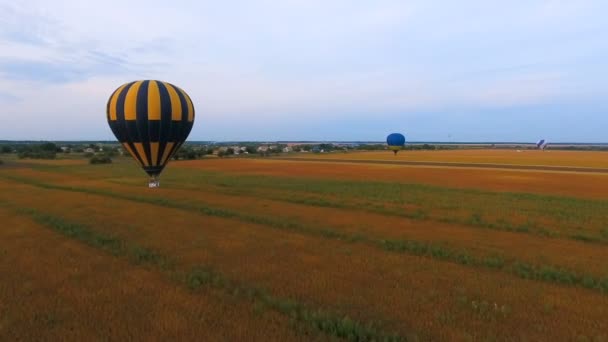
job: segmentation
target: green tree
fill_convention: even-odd
[[[60,151],[56,144],[49,142],[48,142],[41,144],[39,147],[40,150],[47,151],[51,151],[55,152]]]

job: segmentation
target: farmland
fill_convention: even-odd
[[[586,152],[482,150],[403,151],[395,157],[389,152],[306,154],[284,158],[211,158],[171,163],[163,175],[159,189],[147,189],[145,174],[128,158],[117,158],[109,165],[91,165],[77,158],[50,160],[7,160],[0,167],[0,275],[0,340],[83,339],[93,336],[99,339],[274,340],[451,340],[474,341],[499,340],[562,340],[607,341],[608,332],[608,172],[539,170],[374,163],[381,160],[456,163],[479,163],[608,169],[608,152]]]

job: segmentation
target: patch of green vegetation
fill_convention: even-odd
[[[75,239],[88,245],[94,247],[101,249],[114,255],[122,255],[126,253],[123,245],[120,240],[114,237],[95,232],[82,226],[82,225],[72,223],[52,215],[48,215],[34,209],[28,208],[18,208],[14,210],[30,217],[39,224],[44,225],[70,238]]]
[[[518,261],[509,266],[510,270],[521,278],[527,279],[540,280],[548,282],[558,283],[568,285],[578,285],[590,289],[597,290],[604,294],[608,294],[608,277],[599,278],[584,274],[582,274],[562,268],[550,265],[534,265]]]
[[[405,339],[395,334],[385,334],[375,327],[373,323],[363,324],[351,319],[347,316],[342,316],[322,310],[308,308],[303,304],[291,299],[274,296],[267,291],[259,288],[244,286],[229,280],[222,275],[209,268],[196,267],[187,274],[187,285],[194,290],[204,286],[209,286],[221,289],[238,297],[244,297],[254,301],[256,308],[264,308],[271,309],[289,317],[296,322],[302,322],[328,335],[353,341],[370,341],[374,340],[391,341],[401,341]]]
[[[568,236],[572,239],[584,242],[603,242],[605,238],[605,237],[600,234],[600,237],[592,236],[580,233],[579,233]]]

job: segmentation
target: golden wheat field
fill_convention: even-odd
[[[186,340],[209,341],[244,340],[269,341],[314,340],[391,341],[608,341],[608,152],[457,150],[453,151],[401,151],[396,157],[389,152],[310,154],[277,158],[215,158],[172,162],[162,175],[160,188],[148,190],[146,175],[128,158],[117,158],[110,165],[89,165],[85,159],[44,161],[6,160],[0,169],[0,340]],[[384,164],[383,160],[458,163],[471,165]],[[529,166],[556,166],[562,169],[525,169]],[[474,163],[497,164],[492,167],[475,167]]]

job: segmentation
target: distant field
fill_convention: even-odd
[[[577,167],[589,167],[608,168],[608,152],[595,151],[591,152],[584,151],[524,150],[517,152],[517,150],[485,149],[471,149],[469,150],[448,150],[426,151],[400,151],[395,157],[391,151],[367,152],[329,153],[294,153],[293,157],[304,158],[337,159],[366,160],[415,161],[442,162],[503,164],[522,165],[570,166]]]
[[[608,332],[608,174],[386,165],[368,164],[365,160],[393,159],[391,152],[317,155],[313,158],[351,158],[362,163],[343,163],[233,158],[172,162],[161,179],[161,189],[146,189],[146,175],[130,160],[118,157],[112,165],[88,165],[85,160],[49,161],[10,160],[0,167],[0,216],[6,228],[0,230],[0,272],[8,281],[0,282],[0,340],[56,338],[83,339],[93,335],[100,339],[309,340],[451,340],[474,341],[499,340],[571,340],[606,341]],[[608,154],[596,152],[485,151],[400,152],[397,159],[597,167],[608,167]]]

